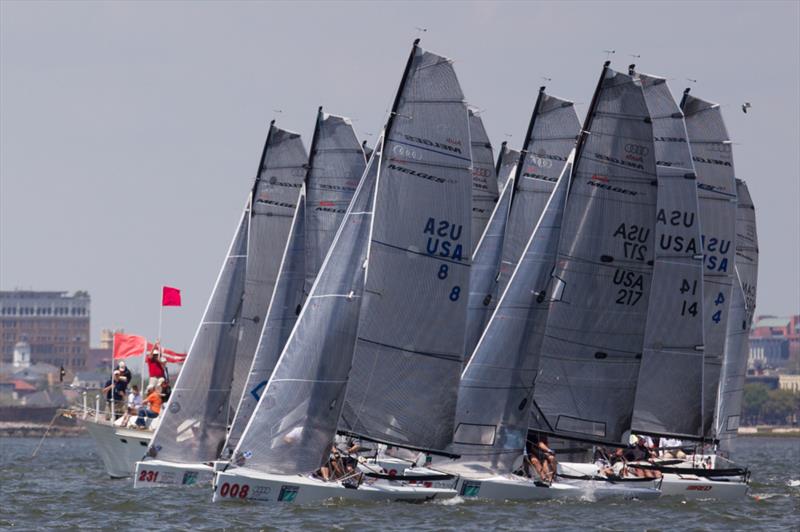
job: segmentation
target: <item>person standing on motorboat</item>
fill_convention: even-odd
[[[120,379],[123,383],[125,388],[124,393],[127,394],[127,390],[130,385],[132,381],[132,374],[129,368],[127,368],[126,364],[123,360],[118,363],[118,369],[117,369],[120,373]]]
[[[168,381],[164,378],[159,378],[157,388],[161,396],[162,400],[162,404],[167,402],[171,394],[171,387]]]
[[[167,371],[166,366],[160,355],[159,343],[156,343],[147,358],[146,362],[147,362],[149,377],[148,387],[153,386],[153,387],[157,386],[159,378],[167,380]]]
[[[112,375],[112,379],[108,380],[105,386],[101,391],[106,394],[107,405],[110,413],[113,407],[113,418],[116,419],[123,413],[125,406],[125,390],[126,386],[122,379],[119,371],[115,370]]]

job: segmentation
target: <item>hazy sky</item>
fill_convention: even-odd
[[[747,181],[756,204],[761,253],[757,313],[800,313],[800,10],[798,2],[711,3],[689,2],[438,3],[78,2],[2,2],[0,6],[0,285],[1,289],[88,290],[92,297],[93,340],[103,327],[122,327],[130,331],[155,337],[161,284],[183,288],[185,307],[165,311],[165,340],[178,349],[187,347],[200,318],[255,173],[269,120],[302,133],[308,147],[318,104],[333,113],[352,117],[360,137],[373,141],[393,97],[413,39],[420,34],[423,47],[453,58],[467,99],[482,110],[486,127],[496,148],[505,139],[518,149],[543,76],[550,93],[575,100],[584,114],[608,49],[615,49],[612,66],[623,70],[636,54],[639,71],[666,76],[675,96],[690,82],[694,95],[721,103],[733,141],[737,176]],[[739,107],[747,100],[753,107],[745,116]]]

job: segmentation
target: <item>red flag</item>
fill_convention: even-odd
[[[184,362],[187,355],[186,353],[178,353],[172,350],[162,348],[161,353],[163,357],[168,363],[172,363],[179,364]],[[148,352],[152,351],[155,345],[151,343],[147,343],[147,348]]]
[[[162,306],[181,306],[181,297],[180,290],[176,288],[165,286],[163,286],[162,291]]]
[[[135,356],[139,356],[143,354],[147,345],[146,338],[141,336],[124,334],[120,333],[115,333],[113,343],[113,359],[120,359]]]

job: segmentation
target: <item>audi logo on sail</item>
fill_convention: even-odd
[[[637,144],[625,144],[625,152],[632,155],[645,156],[649,153],[649,149],[645,146]]]

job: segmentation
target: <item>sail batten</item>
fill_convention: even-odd
[[[370,245],[370,268],[346,401],[339,427],[339,431],[400,446],[444,452],[451,440],[458,382],[463,354],[471,254],[472,196],[471,148],[468,109],[450,60],[414,46],[388,121]]]

